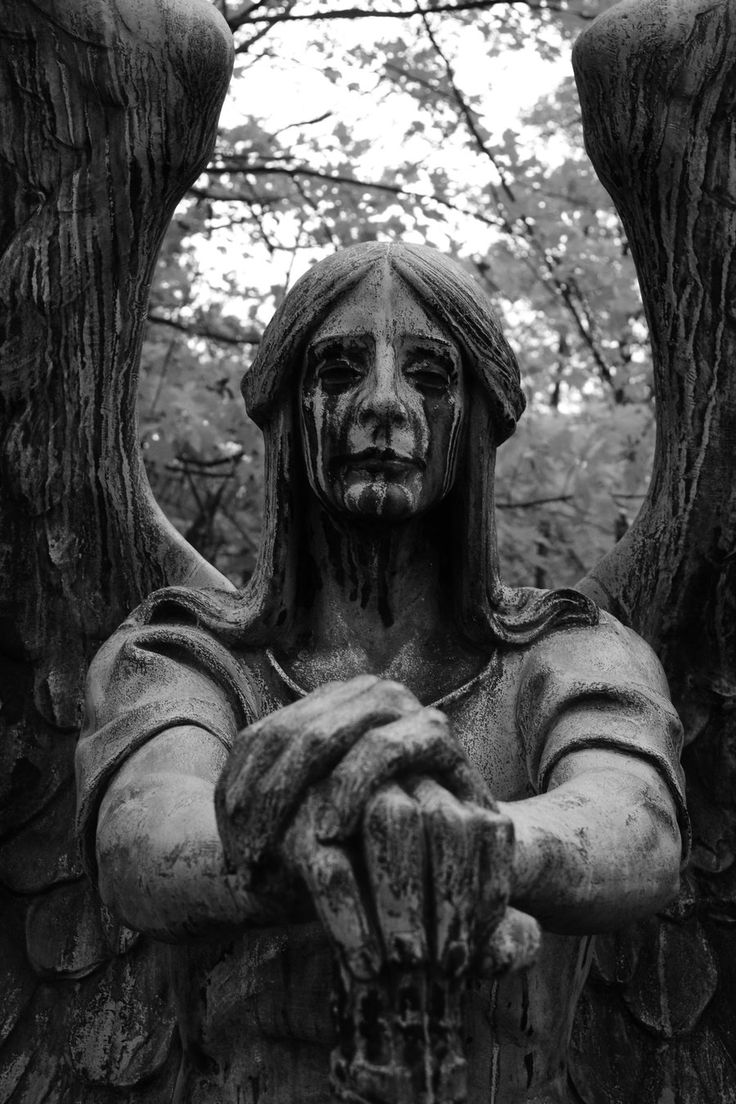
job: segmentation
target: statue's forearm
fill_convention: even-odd
[[[99,887],[103,901],[130,926],[169,940],[200,934],[222,926],[240,925],[265,919],[269,912],[261,899],[242,890],[235,875],[227,873],[221,844],[215,823],[213,798],[215,786],[199,779],[163,776],[148,781],[143,797],[133,796],[102,809],[97,835]]]
[[[103,901],[130,926],[164,938],[175,939],[207,932],[219,927],[272,920],[275,912],[262,897],[244,891],[236,875],[228,873],[214,816],[214,784],[227,754],[217,739],[199,729],[182,727],[162,733],[129,757],[112,780],[101,805],[96,834],[99,888]]]
[[[585,752],[591,759],[586,773],[574,773],[563,761],[555,779],[558,785],[545,795],[501,806],[514,822],[516,834],[513,904],[537,917],[549,929],[564,932],[591,932],[618,928],[667,904],[677,892],[682,845],[673,802],[666,785],[654,768],[642,760],[628,760],[614,752]]]

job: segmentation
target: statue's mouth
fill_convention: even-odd
[[[402,473],[413,469],[423,470],[427,464],[420,458],[404,455],[389,448],[373,447],[339,457],[337,461],[337,466],[364,470],[368,472],[385,473]]]

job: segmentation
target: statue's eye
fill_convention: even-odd
[[[440,362],[429,360],[419,360],[409,367],[407,374],[414,386],[424,393],[433,394],[441,394],[446,392],[451,382],[451,370]]]
[[[356,383],[360,378],[361,374],[357,366],[346,357],[330,357],[320,364],[317,371],[318,379],[329,389],[338,389],[348,387]]]

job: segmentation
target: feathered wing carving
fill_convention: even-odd
[[[150,280],[160,242],[176,203],[208,159],[233,60],[229,32],[208,0],[17,0],[0,5],[0,905],[0,1100],[7,1103],[151,1101],[165,1100],[177,1066],[175,1031],[160,949],[120,927],[98,904],[80,870],[73,838],[73,758],[86,665],[97,647],[148,591],[165,583],[228,584],[171,529],[153,500],[140,462],[135,417],[137,369]]]
[[[598,18],[576,43],[575,61],[588,153],[621,214],[637,265],[653,343],[658,429],[654,474],[648,496],[631,530],[580,586],[643,635],[660,655],[686,729],[685,764],[694,834],[693,854],[678,904],[664,916],[613,938],[599,939],[596,964],[578,1015],[573,1081],[584,1104],[706,1104],[736,1101],[736,862],[736,192],[736,8],[730,0],[626,0]]]

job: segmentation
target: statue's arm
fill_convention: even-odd
[[[557,931],[589,931],[615,928],[658,910],[677,894],[680,864],[688,848],[689,829],[680,761],[682,728],[669,698],[667,682],[657,657],[643,640],[604,613],[598,626],[564,631],[532,648],[524,665],[518,693],[516,713],[531,783],[538,796],[502,805],[515,827],[514,903]]]
[[[416,700],[405,688],[368,676],[323,687],[306,698],[237,732],[243,721],[234,711],[225,683],[214,682],[203,668],[203,651],[208,639],[189,627],[174,649],[175,628],[150,630],[124,629],[102,649],[91,669],[87,697],[87,726],[77,754],[79,802],[78,824],[89,869],[106,904],[131,927],[167,939],[176,939],[242,923],[269,923],[313,913],[309,896],[300,886],[285,830],[305,795],[373,725],[394,721],[408,712],[424,715]],[[464,776],[462,755],[454,750],[456,769]],[[446,758],[436,739],[429,754]],[[187,662],[182,660],[182,647],[191,636]],[[226,862],[221,837],[230,845]],[[224,661],[221,649],[212,657]]]
[[[104,903],[133,928],[171,939],[195,935],[218,927],[273,919],[277,910],[262,898],[244,890],[237,875],[228,873],[215,820],[214,786],[229,753],[215,736],[195,726],[180,726],[157,735],[125,761],[109,784],[102,801],[97,822],[96,845],[99,890]]]
[[[264,917],[270,910],[263,898],[239,890],[240,880],[226,871],[214,813],[214,788],[237,732],[258,711],[247,671],[210,633],[189,623],[148,623],[148,613],[137,611],[98,652],[88,672],[84,726],[77,748],[77,828],[85,866],[105,902],[129,926],[167,939]]]
[[[547,928],[561,932],[588,932],[615,929],[662,908],[677,894],[682,845],[675,804],[669,788],[656,767],[645,759],[619,751],[598,748],[575,751],[561,760],[551,774],[549,792],[523,801],[498,804],[514,823],[515,845],[512,901],[515,906],[534,915]]]

